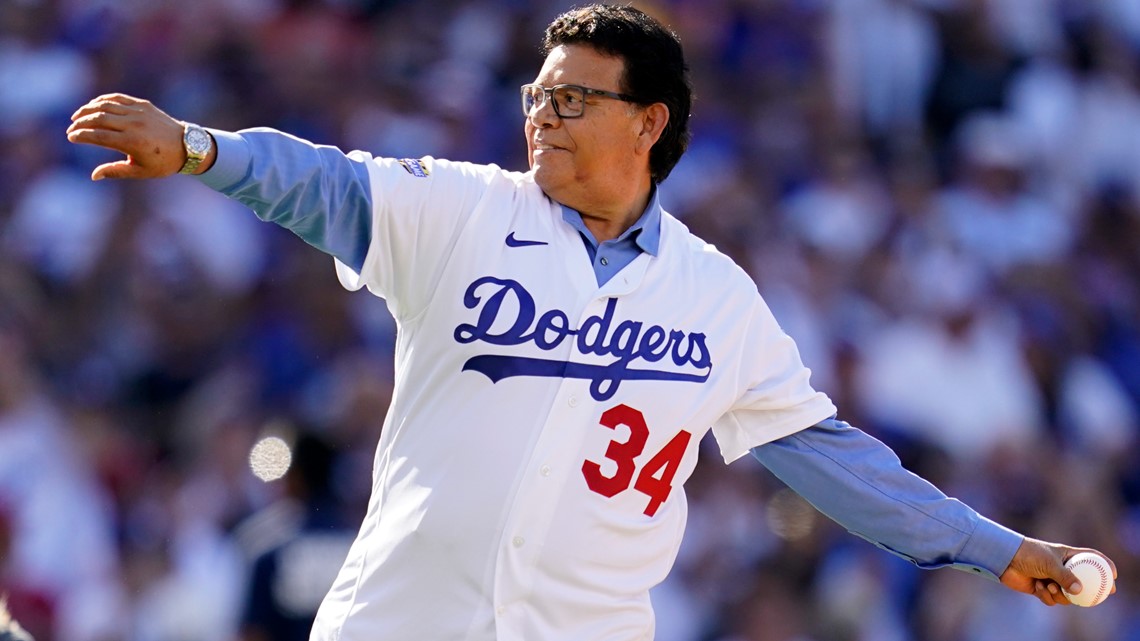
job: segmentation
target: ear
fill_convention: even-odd
[[[663,103],[658,102],[644,107],[639,122],[641,128],[638,134],[636,145],[638,151],[647,154],[661,136],[669,120],[670,115],[668,107]]]

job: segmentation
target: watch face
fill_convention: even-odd
[[[185,142],[188,152],[198,155],[203,155],[208,152],[210,145],[209,135],[205,130],[195,127],[187,130],[185,136]]]

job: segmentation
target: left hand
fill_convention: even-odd
[[[1079,552],[1092,552],[1105,558],[1112,568],[1114,582],[1117,575],[1116,566],[1107,556],[1095,550],[1084,548],[1077,548],[1026,538],[1005,571],[1001,575],[1000,580],[1003,585],[1019,592],[1033,595],[1047,605],[1070,605],[1069,601],[1062,591],[1062,584],[1072,594],[1080,591],[1074,588],[1074,584],[1079,584],[1077,578],[1063,563]],[[1114,584],[1111,594],[1116,591]]]

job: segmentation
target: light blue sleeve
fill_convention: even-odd
[[[371,239],[372,203],[366,153],[347,155],[336,147],[317,145],[275,130],[259,128],[235,133],[209,129],[217,144],[217,157],[213,167],[197,177],[206,185],[250,207],[260,219],[286,227],[311,245],[333,256],[356,271],[361,270]]]
[[[752,454],[778,478],[826,515],[853,533],[923,569],[950,567],[979,574],[995,580],[1004,572],[1023,540],[1022,536],[982,516],[963,503],[946,495],[930,483],[906,470],[893,451],[877,439],[841,421],[830,419],[802,431],[752,449]]]

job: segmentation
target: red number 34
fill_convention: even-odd
[[[648,440],[649,431],[642,412],[623,404],[612,408],[603,413],[600,420],[602,426],[613,429],[622,424],[630,429],[630,436],[624,443],[614,440],[609,443],[605,456],[616,464],[616,470],[612,476],[605,476],[599,463],[587,459],[583,464],[582,471],[588,486],[593,491],[609,498],[629,489],[632,482],[633,489],[648,496],[650,500],[644,512],[648,516],[653,516],[671,492],[671,483],[678,469],[691,437],[689,432],[681,430],[658,452],[644,464],[634,480],[637,467],[634,459],[642,453]]]

